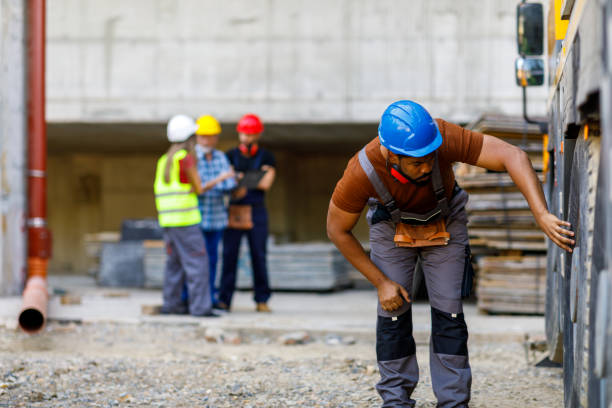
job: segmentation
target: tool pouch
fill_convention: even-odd
[[[240,205],[232,204],[229,206],[228,223],[228,228],[242,230],[249,230],[253,228],[252,213],[252,205]]]
[[[366,216],[371,225],[374,225],[380,222],[390,221],[392,217],[386,208],[375,200],[370,200],[368,204],[370,208],[368,211]]]
[[[461,289],[461,297],[466,298],[470,296],[473,285],[474,271],[472,263],[472,259],[470,247],[469,245],[465,245],[465,259],[464,272],[462,284]]]
[[[395,246],[402,247],[420,247],[446,245],[450,239],[450,235],[446,229],[446,221],[442,218],[440,218],[435,221],[424,225],[415,225],[403,223],[396,224],[396,232],[394,238]]]

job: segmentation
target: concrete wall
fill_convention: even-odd
[[[193,115],[210,112],[227,121],[234,121],[246,111],[256,111],[269,123],[376,122],[384,108],[392,101],[405,98],[420,101],[435,115],[457,122],[472,121],[484,111],[517,114],[521,113],[520,92],[514,81],[515,37],[515,1],[501,0],[375,0],[170,0],[48,0],[48,119],[52,122],[162,122],[176,112],[184,111]],[[534,115],[544,113],[545,89],[530,90]]]
[[[26,129],[25,106],[25,9],[23,0],[1,0],[0,5],[0,295],[15,294],[20,292],[25,273],[25,226],[25,146]]]
[[[85,273],[88,263],[83,240],[85,234],[104,231],[119,231],[122,218],[143,218],[156,216],[152,187],[157,156],[150,154],[97,154],[92,152],[88,154],[81,153],[51,154],[48,161],[49,179],[49,225],[54,237],[54,245],[53,256],[49,264],[50,273]]]

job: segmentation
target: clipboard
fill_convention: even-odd
[[[245,172],[245,173],[242,179],[238,183],[238,187],[245,187],[249,189],[255,189],[266,172],[261,170],[249,170]]]

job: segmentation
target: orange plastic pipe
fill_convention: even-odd
[[[23,303],[21,311],[19,315],[19,325],[24,332],[31,334],[39,332],[43,329],[46,321],[46,316],[48,300],[47,283],[45,278],[40,276],[31,276],[27,282],[23,294]]]
[[[46,220],[46,142],[45,99],[45,0],[28,0],[27,6],[28,10],[28,77],[28,216],[27,222],[28,230],[28,277],[23,294],[23,305],[19,317],[19,326],[28,333],[34,333],[42,330],[45,324],[47,312],[48,298],[46,277],[47,273],[47,264],[51,251],[51,239]]]

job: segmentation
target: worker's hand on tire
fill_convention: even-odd
[[[378,287],[378,293],[379,301],[383,310],[390,312],[398,309],[405,303],[403,301],[410,302],[409,294],[403,286],[391,280],[387,280]]]
[[[574,232],[570,230],[571,226],[569,222],[561,220],[551,213],[547,211],[544,215],[538,217],[537,221],[544,233],[557,245],[561,248],[569,252],[573,252],[572,248],[576,242],[573,239],[568,237],[574,237]]]

